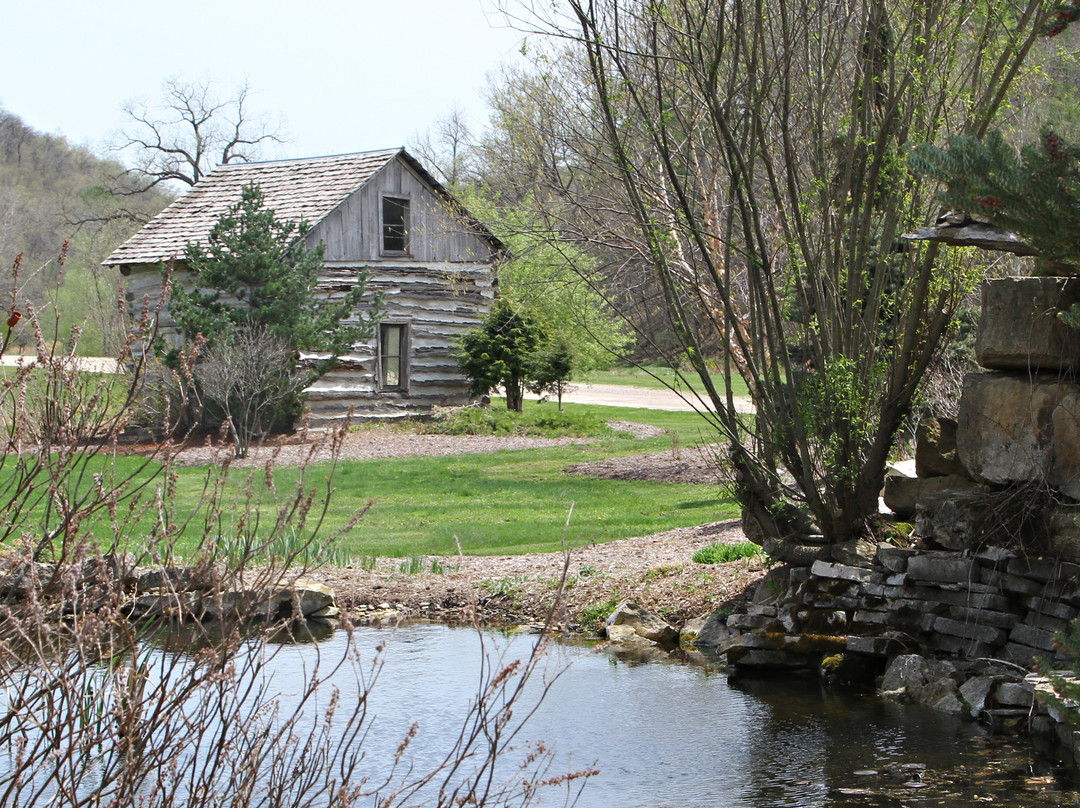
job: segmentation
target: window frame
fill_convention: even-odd
[[[412,216],[411,199],[408,194],[401,194],[385,193],[380,195],[379,224],[379,241],[380,255],[399,256],[407,256],[411,254],[411,220]],[[387,223],[386,211],[388,201],[397,202],[403,213],[402,220],[404,231],[402,238],[403,249],[393,249],[387,247],[387,228],[394,226]]]
[[[410,339],[410,329],[408,323],[398,322],[380,322],[378,326],[377,349],[377,390],[382,391],[407,391],[409,384],[409,366],[408,355]],[[384,350],[387,342],[386,336],[386,329],[395,329],[399,331],[397,354],[386,354]],[[398,384],[387,384],[386,360],[395,356],[397,360]]]

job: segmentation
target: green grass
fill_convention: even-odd
[[[680,379],[670,366],[657,363],[645,363],[642,367],[630,366],[619,366],[604,370],[589,371],[580,381],[587,383],[632,386],[657,390],[673,388],[680,391],[689,390],[704,390],[694,371],[684,371]],[[737,396],[748,396],[748,391],[742,378],[736,375],[733,381],[734,388],[733,393]],[[722,381],[722,375],[717,373],[716,382],[718,386]]]
[[[577,463],[642,452],[671,450],[676,439],[680,448],[717,437],[697,414],[583,405],[564,405],[570,414],[603,420],[614,418],[652,424],[671,431],[663,436],[639,441],[620,435],[592,443],[561,447],[465,455],[339,462],[333,477],[334,492],[322,535],[344,525],[354,512],[370,500],[374,503],[363,520],[346,537],[334,557],[361,559],[380,557],[408,558],[456,553],[455,536],[466,554],[508,554],[560,550],[571,503],[574,511],[564,537],[569,545],[606,541],[733,517],[739,512],[735,504],[718,486],[611,480],[567,474],[565,468]],[[207,475],[206,468],[177,468],[177,514],[186,515],[198,505]],[[240,513],[244,487],[250,478],[258,491],[263,483],[263,470],[234,469],[223,509],[230,520]],[[186,556],[193,551],[203,519],[199,517],[181,538],[177,552]],[[282,467],[275,472],[276,490],[288,493],[295,485],[299,471]],[[308,487],[321,485],[331,468],[326,463],[308,469]],[[115,461],[120,469],[134,468],[142,459],[121,457]],[[526,407],[557,412],[555,405],[529,402]],[[133,549],[138,547],[141,527],[128,533]],[[270,506],[264,506],[262,523],[270,522]]]
[[[700,549],[694,553],[692,559],[695,563],[710,564],[726,563],[740,559],[752,557],[763,553],[762,548],[758,545],[748,541],[733,543],[716,543]]]
[[[506,554],[560,550],[567,515],[573,502],[574,510],[566,533],[569,544],[611,540],[736,516],[738,507],[716,486],[607,480],[564,473],[566,466],[611,455],[613,451],[597,446],[579,446],[474,455],[342,463],[338,470],[332,522],[339,522],[351,508],[372,498],[374,505],[345,541],[346,551],[353,555],[405,556],[454,554],[456,536],[466,554]]]

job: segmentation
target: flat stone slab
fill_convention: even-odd
[[[1080,333],[1064,324],[1057,315],[1072,304],[1080,301],[1080,282],[1073,278],[1057,277],[1024,277],[987,280],[982,286],[982,309],[975,347],[976,359],[981,366],[990,369],[1033,371],[1042,370],[1057,371],[1075,369],[1080,358]]]
[[[1080,388],[1075,384],[1032,376],[995,373],[973,373],[965,377],[958,422],[957,451],[964,465],[975,480],[995,484],[1007,484],[1045,481],[1073,499],[1080,499]]]
[[[972,559],[960,557],[951,554],[935,555],[926,554],[912,557],[908,560],[907,574],[908,578],[917,581],[951,583],[960,583],[978,579],[977,566]]]
[[[849,581],[866,584],[872,584],[881,583],[883,579],[882,575],[866,568],[840,564],[825,561],[818,559],[811,567],[812,574],[819,577]]]

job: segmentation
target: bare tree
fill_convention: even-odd
[[[193,81],[174,77],[164,81],[161,102],[130,101],[123,107],[129,123],[120,135],[114,150],[132,155],[133,165],[121,178],[124,182],[115,190],[120,195],[137,194],[164,183],[179,183],[190,187],[215,166],[235,162],[248,162],[258,158],[262,147],[268,144],[283,142],[280,124],[274,125],[264,116],[253,115],[250,109],[251,88],[245,83],[230,97],[222,99],[208,80]]]
[[[901,234],[933,217],[932,187],[908,169],[905,158],[912,142],[937,142],[952,132],[982,133],[998,111],[1052,4],[1041,0],[1009,2],[758,0],[567,0],[517,6],[518,20],[571,51],[548,54],[545,76],[575,67],[580,84],[566,83],[549,96],[565,98],[563,143],[584,144],[552,178],[561,182],[563,232],[576,227],[580,238],[649,268],[657,281],[672,330],[705,391],[697,404],[727,439],[730,476],[750,533],[776,556],[805,563],[872,532],[887,457],[925,372],[936,356],[956,306],[976,275],[955,257],[905,243]],[[739,414],[731,378],[741,374],[757,406],[755,420]],[[707,360],[710,343],[722,349],[718,374]]]
[[[472,134],[464,113],[460,108],[454,106],[447,115],[436,120],[432,130],[428,130],[421,136],[415,136],[410,146],[411,151],[418,156],[441,182],[452,187],[467,181],[471,176],[472,149],[474,145]]]

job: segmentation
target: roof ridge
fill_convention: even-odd
[[[392,147],[394,148],[381,149],[302,158],[289,158],[259,161],[247,161],[222,164],[214,168],[206,177],[219,172],[262,166],[272,166],[329,161],[346,158],[363,157],[372,157],[382,155],[393,155],[404,151],[404,147]]]

